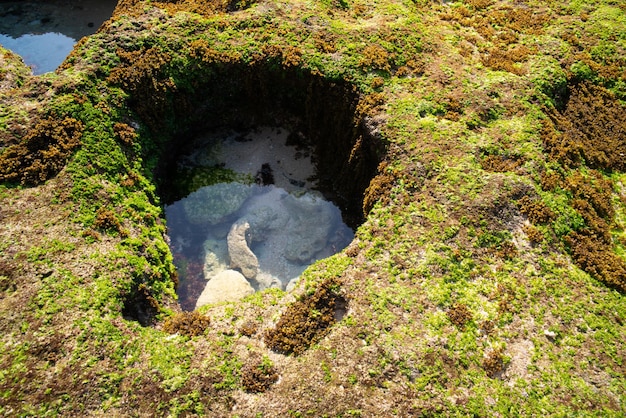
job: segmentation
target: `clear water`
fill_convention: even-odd
[[[0,44],[6,48],[11,50],[23,57],[24,62],[32,68],[33,74],[41,74],[53,71],[62,63],[72,50],[77,41],[60,33],[45,33],[43,34],[29,34],[23,35],[17,38],[13,38],[7,35],[0,34]]]
[[[51,0],[47,1],[25,0],[21,1],[0,1],[0,45],[22,56],[25,63],[32,68],[33,74],[41,74],[53,71],[65,60],[79,39],[95,32],[102,23],[110,17],[118,0]]]
[[[251,287],[256,291],[271,287],[289,289],[305,269],[315,261],[328,257],[346,247],[353,238],[353,231],[343,223],[341,210],[315,190],[314,167],[310,153],[301,147],[286,145],[289,131],[266,127],[244,134],[224,131],[210,134],[203,140],[206,146],[180,160],[180,164],[188,168],[195,165],[206,165],[234,170],[239,181],[221,182],[199,188],[165,207],[170,245],[179,274],[178,294],[182,309],[192,310],[208,282],[228,269],[243,272]],[[233,260],[232,239],[242,224],[245,231],[245,240],[240,240],[240,247],[249,249],[257,263],[254,278]]]

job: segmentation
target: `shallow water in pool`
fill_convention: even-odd
[[[26,64],[32,68],[33,74],[41,74],[53,71],[63,62],[79,39],[95,32],[106,19],[110,18],[118,0],[74,0],[30,1],[0,1],[0,45],[20,55]]]
[[[303,271],[313,262],[331,256],[346,247],[353,238],[353,232],[343,221],[340,209],[315,190],[315,168],[309,151],[304,148],[286,144],[291,133],[283,129],[264,127],[243,134],[230,131],[213,132],[203,140],[206,145],[180,159],[179,163],[187,168],[196,165],[212,166],[234,171],[240,180],[220,182],[199,188],[165,207],[170,245],[179,275],[178,295],[182,309],[191,310],[205,304],[233,300],[262,289],[276,287],[287,290],[292,288]]]

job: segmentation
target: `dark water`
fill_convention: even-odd
[[[0,1],[0,44],[4,47],[13,51],[21,56],[26,64],[32,68],[33,74],[40,74],[53,71],[63,62],[79,39],[94,33],[104,21],[110,18],[118,0],[105,0],[101,1],[89,0],[64,1],[60,0],[47,1]]]

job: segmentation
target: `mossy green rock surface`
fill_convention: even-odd
[[[57,72],[33,77],[15,55],[0,50],[0,414],[8,416],[208,416],[212,417],[619,416],[626,415],[626,142],[626,10],[622,2],[553,0],[363,1],[262,0],[238,2],[120,0],[114,16],[93,35],[83,39]],[[348,248],[307,268],[291,293],[271,288],[235,302],[203,307],[197,315],[181,315],[176,297],[177,277],[165,235],[163,177],[195,132],[283,125],[294,143],[304,142],[314,148],[321,190],[332,195],[357,233]],[[246,199],[243,191],[214,194],[227,202],[219,213],[204,211],[199,202],[188,212],[200,222],[218,222]]]

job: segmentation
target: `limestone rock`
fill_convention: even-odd
[[[254,279],[257,275],[259,271],[259,263],[257,258],[254,253],[250,250],[249,246],[248,233],[250,226],[246,220],[241,220],[233,224],[228,235],[227,240],[228,252],[230,260],[230,268],[240,270],[246,279]]]
[[[196,309],[204,305],[225,302],[230,302],[239,300],[249,295],[254,293],[254,289],[241,273],[233,270],[224,270],[208,281],[202,293],[196,303]]]
[[[290,225],[289,235],[286,240],[285,251],[284,255],[287,260],[300,263],[309,263],[316,259],[316,254],[324,249],[327,245],[330,234],[332,229],[337,222],[337,215],[333,213],[331,204],[310,194],[298,198],[291,196],[283,201],[292,214]]]

